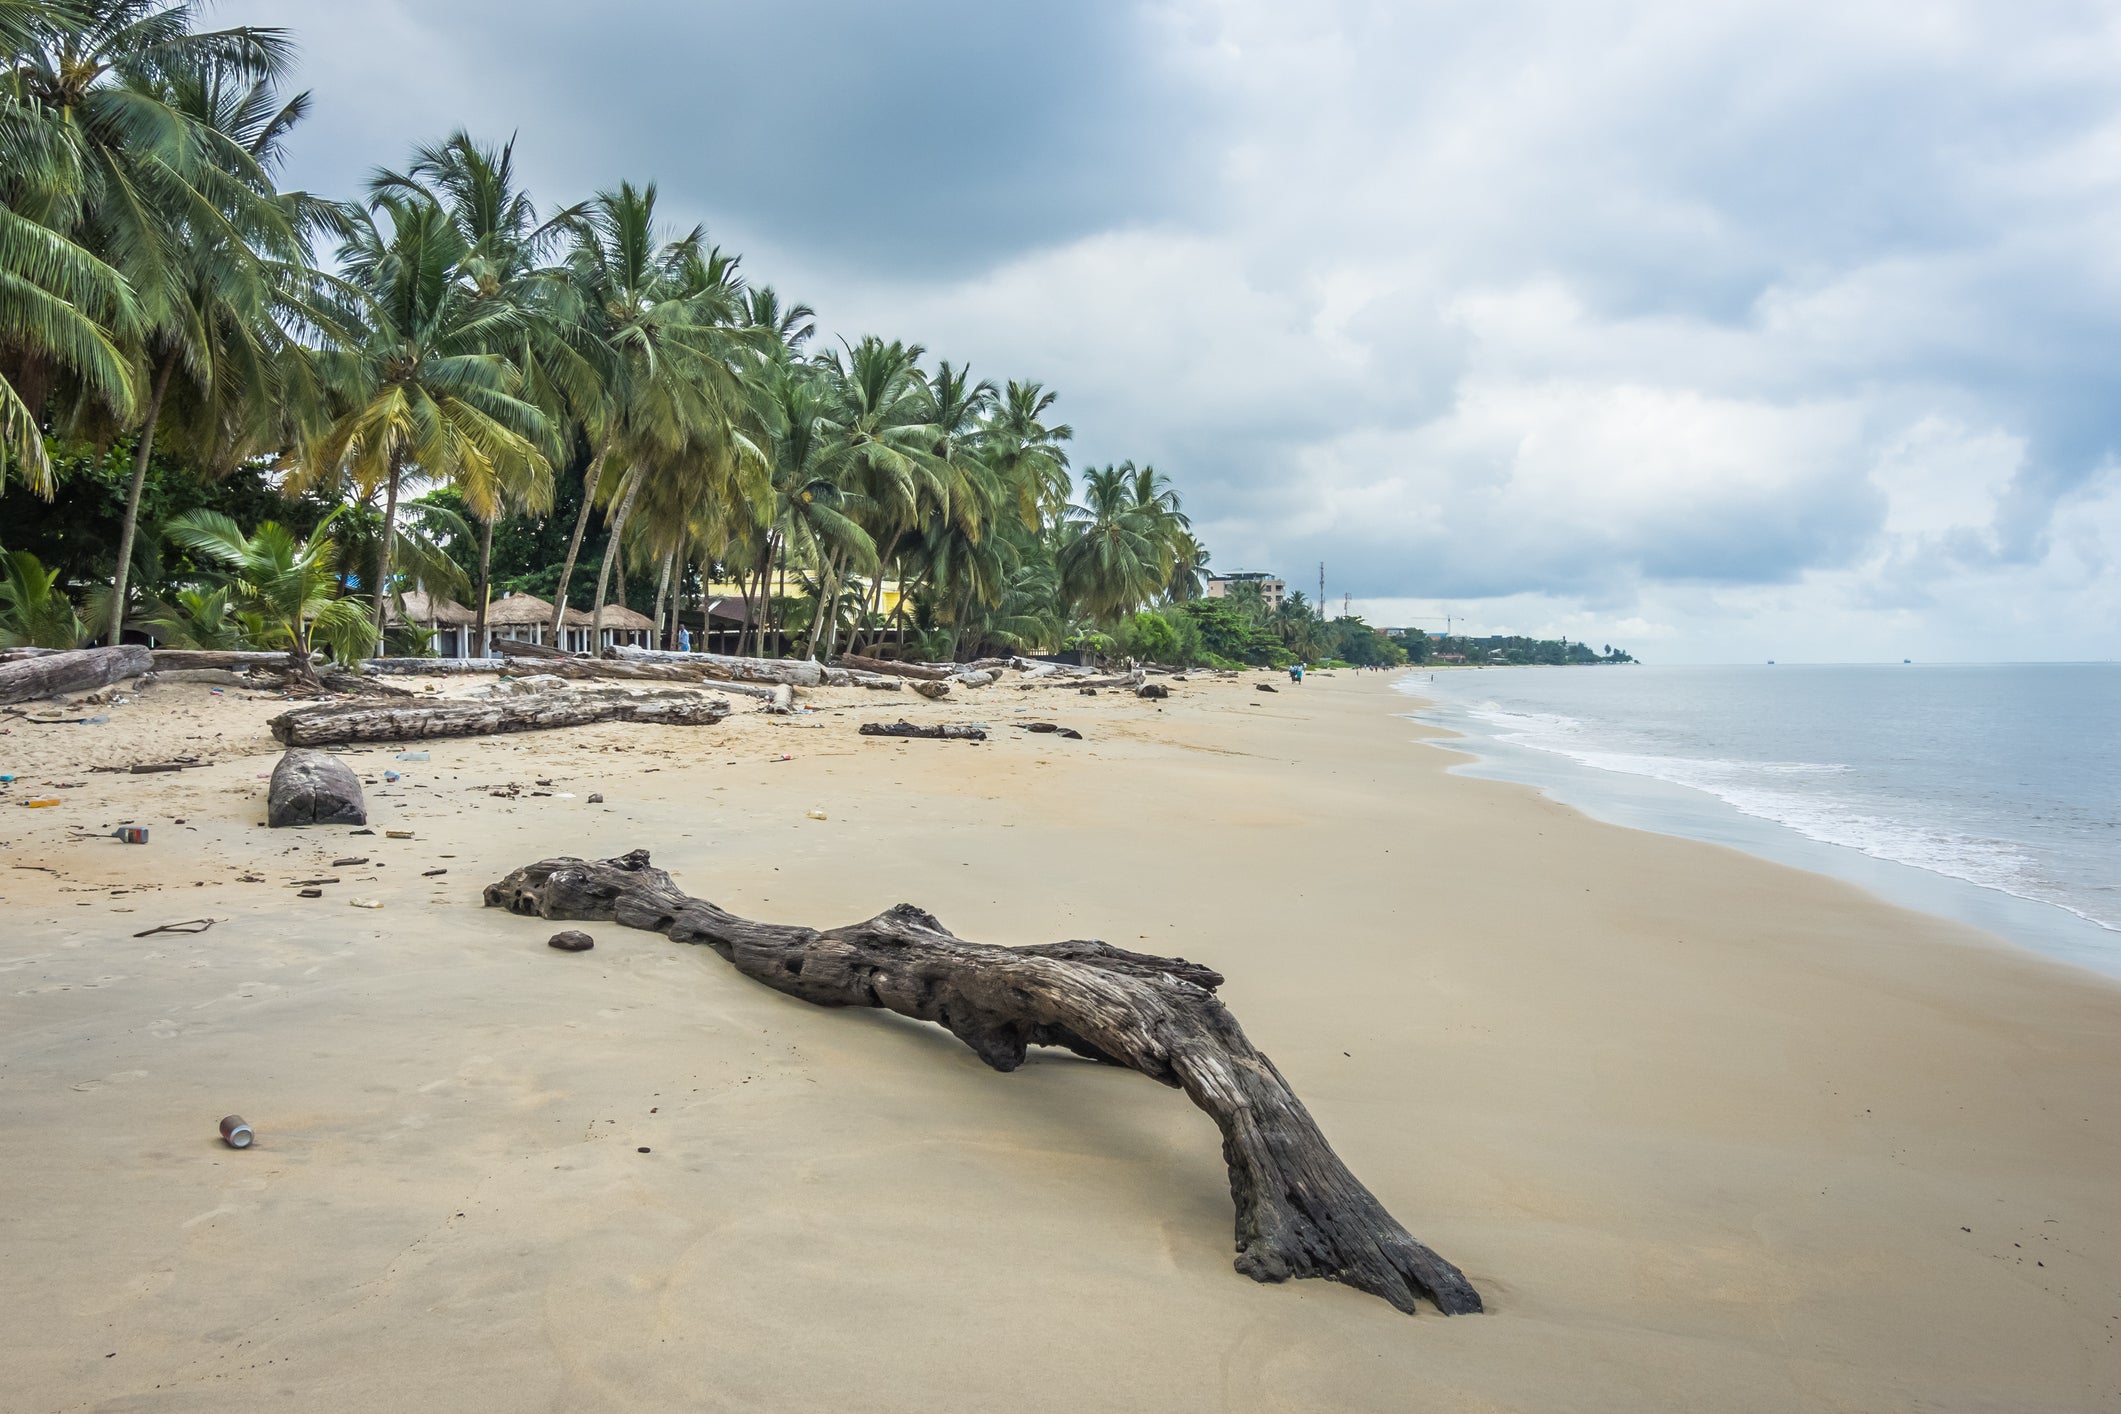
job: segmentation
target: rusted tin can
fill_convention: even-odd
[[[149,840],[149,827],[123,826],[114,831],[115,837],[128,844],[146,844]]]
[[[222,1118],[219,1128],[222,1137],[230,1148],[242,1149],[250,1147],[255,1139],[251,1126],[239,1115],[230,1115]]]

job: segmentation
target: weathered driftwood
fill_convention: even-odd
[[[616,645],[605,652],[606,661],[674,663],[698,667],[707,677],[724,681],[746,681],[789,685],[795,687],[814,687],[834,684],[835,672],[811,660],[750,658],[706,653],[679,653]],[[846,674],[838,674],[841,684],[846,681]]]
[[[509,664],[501,658],[472,658],[458,659],[387,657],[363,660],[359,666],[363,673],[378,675],[450,676],[498,673],[509,669]]]
[[[366,825],[365,802],[360,784],[352,769],[336,757],[318,750],[296,749],[287,751],[274,768],[268,788],[268,825],[274,828],[326,824]]]
[[[492,640],[492,647],[502,656],[545,659],[569,659],[576,655],[559,648],[531,641],[497,637]]]
[[[909,680],[913,691],[929,700],[941,700],[947,697],[951,686],[946,682],[914,679]]]
[[[139,644],[46,653],[0,664],[0,704],[33,701],[70,692],[90,690],[145,673],[153,666],[150,650]]]
[[[906,680],[878,675],[865,675],[858,675],[859,685],[865,689],[874,690],[900,691],[904,689]]]
[[[184,669],[158,669],[142,677],[139,684],[142,689],[162,685],[191,684],[195,685],[253,687],[262,685],[260,680],[252,678],[248,673],[231,669],[188,668]]]
[[[1224,979],[1206,966],[1080,940],[1011,949],[958,939],[930,914],[904,903],[865,922],[828,930],[748,921],[684,893],[639,850],[610,860],[549,859],[518,870],[485,890],[485,905],[545,919],[610,921],[709,946],[748,977],[802,1000],[825,1006],[871,1006],[942,1025],[997,1071],[1015,1070],[1031,1045],[1059,1046],[1181,1089],[1221,1128],[1236,1216],[1236,1269],[1262,1282],[1316,1276],[1344,1282],[1411,1313],[1422,1296],[1448,1314],[1478,1312],[1482,1300],[1458,1268],[1409,1235],[1338,1158],[1288,1084],[1213,993]]]
[[[1165,685],[1157,683],[1145,683],[1135,689],[1135,696],[1146,699],[1167,699],[1170,695],[1169,689]]]
[[[849,669],[919,680],[942,681],[955,676],[960,670],[957,665],[931,665],[874,658],[850,653],[839,656],[839,665]]]
[[[1145,674],[1138,668],[1127,673],[1115,676],[1095,677],[1060,676],[1043,678],[1018,684],[1023,689],[1048,687],[1097,688],[1119,687],[1132,688],[1139,686],[1145,681]]]
[[[985,728],[966,724],[917,725],[903,720],[894,724],[872,722],[861,724],[858,734],[865,736],[926,739],[969,740],[983,741],[987,738]]]
[[[296,709],[271,719],[269,725],[276,739],[289,746],[320,746],[366,741],[393,741],[544,730],[612,721],[675,725],[709,725],[725,719],[731,709],[726,699],[689,693],[667,693],[636,697],[618,692],[549,694],[520,698],[459,701],[324,705]]]
[[[151,651],[153,669],[158,672],[173,670],[200,669],[246,670],[255,669],[286,671],[290,665],[289,653],[279,651],[168,649],[157,648]]]
[[[660,682],[678,684],[698,684],[706,674],[700,666],[675,663],[642,662],[564,657],[542,658],[535,659],[536,671],[573,680],[623,680]]]

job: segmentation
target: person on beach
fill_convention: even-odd
[[[691,641],[688,627],[681,624],[678,635],[678,647],[680,652],[691,652]]]

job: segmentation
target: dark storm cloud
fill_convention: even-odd
[[[520,129],[519,154],[555,200],[624,178],[658,181],[673,206],[815,262],[898,277],[961,274],[1025,248],[1171,212],[1187,184],[1187,132],[1197,131],[1197,109],[1164,70],[1133,7],[1109,2],[1026,6],[955,0],[809,0],[803,3],[522,4],[461,0],[437,5],[269,3],[244,15],[290,26],[305,42],[302,80],[317,89],[319,113],[298,144],[298,167],[345,189],[414,142],[462,125],[491,140]]]

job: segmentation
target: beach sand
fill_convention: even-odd
[[[0,822],[0,1406],[8,1410],[827,1410],[2070,1411],[2121,1408],[2121,987],[1821,879],[1718,848],[1600,825],[1523,787],[1453,776],[1384,675],[1338,674],[1259,694],[1248,681],[1177,684],[1169,704],[997,686],[952,702],[821,691],[793,722],[748,710],[716,729],[607,727],[435,744],[396,786],[370,785],[372,836],[260,828],[274,704],[175,684],[149,690],[96,726],[7,725]],[[691,891],[747,916],[830,925],[911,900],[969,938],[1014,944],[1081,936],[1204,960],[1228,974],[1224,996],[1354,1170],[1412,1232],[1467,1269],[1492,1310],[1450,1320],[1320,1281],[1263,1287],[1231,1270],[1231,1207],[1214,1126],[1174,1090],[1056,1053],[1000,1076],[936,1027],[800,1004],[741,978],[712,953],[604,924],[586,955],[546,948],[553,925],[480,908],[481,888],[526,861],[646,848]],[[860,719],[990,721],[990,744],[858,739]],[[216,765],[140,778],[88,770],[189,750]],[[227,1151],[214,1125],[236,1111],[257,1128],[254,1150]],[[1008,730],[1037,714],[1083,729],[1082,742]],[[133,932],[202,915],[224,920],[197,936]],[[152,828],[145,847],[100,836],[125,820]],[[330,874],[323,899],[298,900],[289,881]],[[379,782],[389,749],[351,758]],[[59,808],[19,808],[59,780]]]

